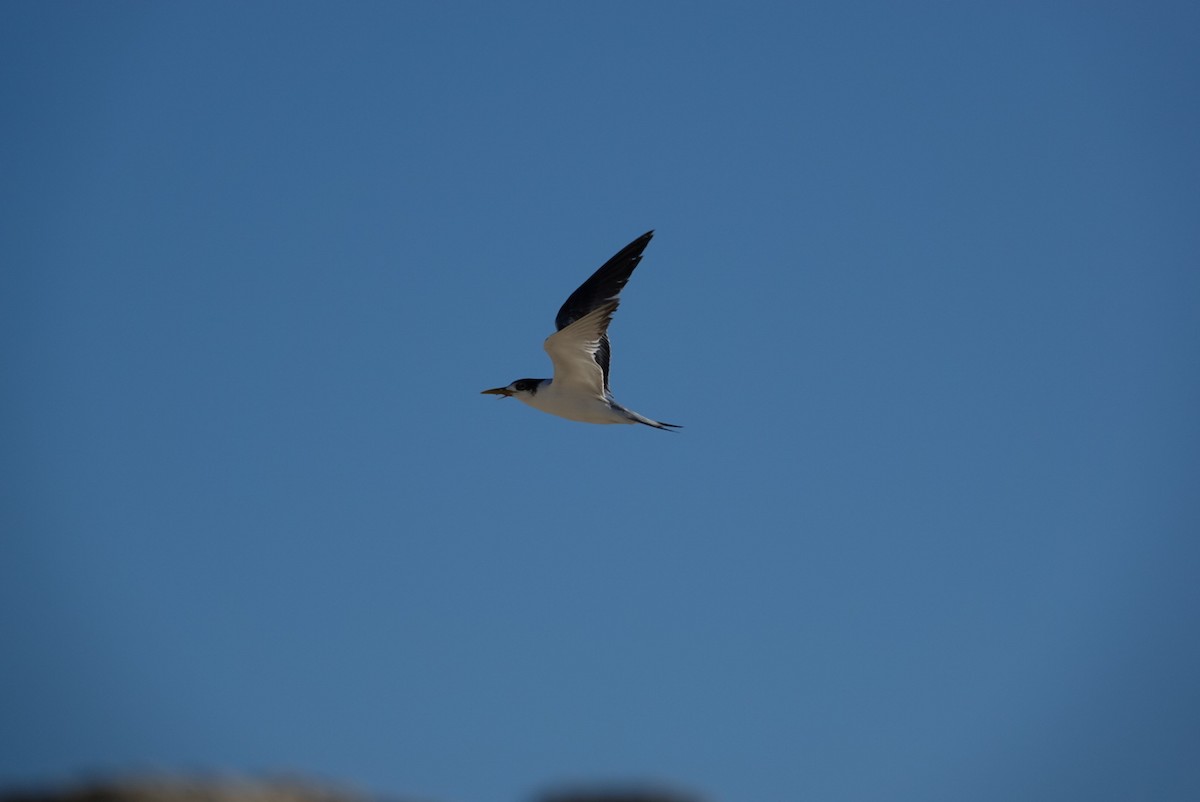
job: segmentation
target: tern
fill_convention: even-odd
[[[654,233],[650,231],[631,242],[605,263],[567,298],[555,317],[556,332],[545,339],[544,346],[553,364],[553,379],[519,379],[506,386],[482,391],[500,397],[514,397],[538,410],[574,421],[599,424],[642,424],[662,430],[676,429],[680,426],[650,419],[617,403],[609,388],[611,348],[606,331],[619,304],[619,295],[639,262]]]

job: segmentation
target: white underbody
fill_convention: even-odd
[[[534,394],[523,392],[515,395],[521,401],[543,412],[579,422],[599,424],[632,424],[640,422],[621,408],[614,408],[606,398],[587,392],[583,392],[577,387],[563,388],[550,381],[542,384]]]

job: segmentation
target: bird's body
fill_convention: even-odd
[[[571,295],[560,309],[556,319],[556,332],[546,339],[544,346],[554,365],[554,379],[519,379],[508,386],[482,391],[503,397],[515,397],[538,410],[579,422],[603,424],[642,424],[661,429],[680,428],[675,425],[656,421],[629,410],[616,402],[608,386],[611,349],[607,335],[608,326],[619,303],[619,293],[627,282],[653,235],[652,231],[633,241],[600,268]]]
[[[608,398],[568,390],[564,391],[563,386],[555,383],[553,379],[538,380],[535,390],[513,393],[515,397],[532,407],[541,411],[578,422],[601,424],[636,423],[637,421],[618,410],[624,410]]]

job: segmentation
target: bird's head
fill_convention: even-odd
[[[500,397],[531,396],[536,393],[543,380],[539,379],[527,379],[518,379],[505,387],[484,390],[481,394],[489,394],[496,395]]]

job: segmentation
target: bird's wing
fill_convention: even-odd
[[[643,252],[655,232],[649,231],[626,246],[603,265],[568,297],[556,316],[556,330],[562,331],[608,301],[615,301],[641,259]],[[607,391],[611,350],[606,335],[602,330],[593,356],[601,371],[603,387]],[[549,339],[546,346],[549,352]],[[556,359],[555,368],[559,367]]]
[[[602,342],[606,342],[606,330],[620,301],[614,299],[602,304],[545,340],[544,347],[553,362],[555,385],[576,388],[584,392],[603,398],[607,392],[606,371],[597,358]]]

